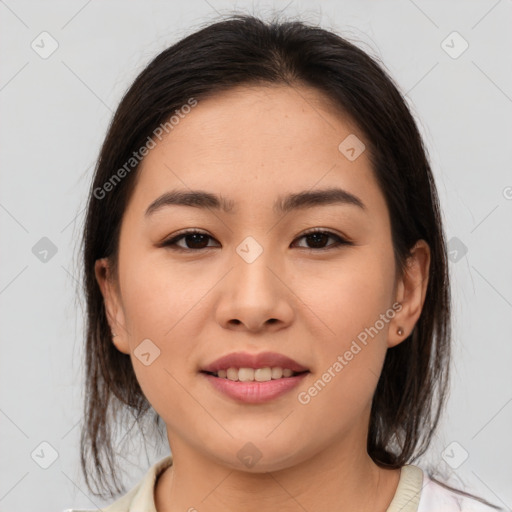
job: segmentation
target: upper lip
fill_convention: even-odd
[[[219,358],[205,366],[200,370],[208,372],[217,372],[220,370],[226,370],[231,367],[238,368],[253,368],[276,367],[287,368],[295,372],[301,372],[308,371],[308,369],[289,357],[278,353],[270,352],[264,352],[256,354],[252,354],[243,352],[237,352],[228,354]]]

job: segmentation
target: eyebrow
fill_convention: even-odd
[[[361,199],[349,192],[340,188],[328,188],[326,189],[300,192],[278,197],[273,208],[277,214],[284,214],[294,210],[335,204],[352,205],[366,211],[366,207]],[[234,201],[212,193],[200,190],[174,190],[163,194],[153,201],[148,207],[145,213],[146,218],[164,207],[175,205],[217,210],[221,210],[227,213],[233,213]]]

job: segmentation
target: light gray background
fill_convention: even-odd
[[[512,506],[512,395],[511,370],[512,251],[511,236],[512,198],[511,148],[512,130],[511,1],[412,1],[236,2],[189,0],[185,2],[139,1],[61,1],[35,2],[0,0],[0,60],[1,157],[0,223],[2,237],[0,275],[1,337],[0,380],[0,510],[14,512],[30,510],[49,511],[106,505],[99,500],[89,498],[79,468],[79,427],[82,409],[82,311],[75,302],[77,241],[84,216],[83,210],[94,162],[111,116],[127,86],[159,51],[231,8],[266,16],[280,9],[285,17],[298,17],[343,34],[383,61],[408,100],[426,141],[438,185],[452,256],[451,269],[454,303],[454,367],[451,397],[438,435],[423,464],[432,463],[457,487],[464,481],[470,489],[508,509]],[[150,459],[145,458],[141,441],[137,437],[125,463],[127,489],[132,487],[156,459],[168,452],[149,447]],[[46,30],[60,45],[46,60],[31,48]],[[31,250],[42,237],[50,238],[58,252],[43,263]],[[463,42],[451,35],[456,30],[470,46],[456,59],[445,51],[458,52]],[[51,444],[59,458],[46,470],[34,461],[50,460],[52,451],[44,442]],[[443,450],[454,441],[444,457],[460,463],[466,451],[470,456],[455,470],[443,459]]]

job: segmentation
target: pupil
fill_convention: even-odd
[[[193,239],[192,244],[193,246],[196,242],[197,243],[201,246],[201,237],[206,238],[206,235],[200,234],[189,234],[191,235],[187,235],[188,240]],[[188,243],[187,241],[187,245],[191,245]],[[191,247],[194,248],[198,248],[196,247]]]
[[[328,236],[327,235],[322,233],[312,233],[314,234],[310,234],[309,237],[313,238],[313,245],[318,244],[319,241],[321,246],[322,245],[324,245],[320,242],[322,242],[322,240],[325,242],[325,240],[323,240],[324,239]]]

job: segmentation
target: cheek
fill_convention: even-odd
[[[316,333],[321,350],[318,351],[316,377],[321,381],[307,395],[320,397],[314,400],[319,404],[332,398],[344,408],[362,408],[371,400],[379,377],[386,352],[389,323],[394,316],[394,311],[391,307],[393,300],[393,259],[369,247],[356,253],[340,261],[336,266],[330,265],[324,274],[317,272],[306,280],[301,295],[316,319],[316,324],[321,325],[321,334]],[[323,388],[331,388],[325,394]]]
[[[311,311],[325,327],[325,339],[332,341],[333,346],[343,346],[367,328],[374,325],[391,307],[393,300],[393,283],[394,275],[392,258],[385,257],[369,246],[347,253],[347,258],[341,258],[338,262],[321,266],[316,262],[315,272],[300,271],[301,275],[295,282],[294,286],[301,289],[300,295]],[[387,324],[383,326],[379,324],[379,331],[387,332]]]
[[[201,301],[211,287],[214,281],[212,276],[210,285],[207,277],[198,279],[198,266],[171,265],[168,259],[160,257],[156,258],[149,253],[133,253],[125,262],[121,277],[123,302],[127,327],[133,337],[154,337],[168,343],[175,333],[180,332],[184,327],[201,307]]]
[[[123,301],[124,318],[132,354],[137,351],[141,341],[148,339],[154,343],[160,352],[159,357],[154,362],[163,365],[175,374],[185,377],[185,372],[194,372],[195,368],[183,362],[194,362],[193,354],[197,349],[197,340],[206,338],[202,333],[212,315],[211,306],[208,301],[212,289],[223,274],[223,269],[207,268],[203,262],[198,260],[186,263],[173,261],[168,257],[163,249],[149,251],[134,244],[130,247],[126,246],[121,254],[119,271]],[[146,367],[142,366],[138,371],[144,373]],[[141,379],[153,378],[141,374]],[[141,366],[138,361],[134,359],[134,365]]]
[[[194,278],[193,273],[173,270],[169,266],[144,260],[143,256],[137,257],[134,253],[134,259],[126,260],[121,278],[124,310],[133,367],[141,389],[152,406],[164,420],[170,421],[167,415],[171,411],[182,410],[186,404],[190,404],[190,397],[183,388],[191,377],[195,369],[190,363],[194,362],[194,354],[197,349],[195,341],[201,337],[200,332],[204,318],[199,318],[204,312],[202,299],[211,287],[206,280]],[[145,361],[144,354],[149,354]]]

